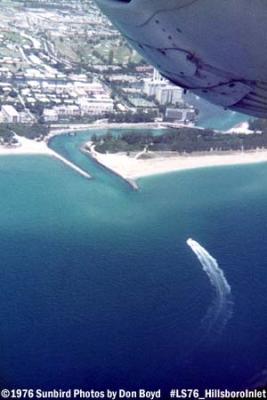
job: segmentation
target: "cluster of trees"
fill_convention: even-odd
[[[102,136],[94,137],[92,139],[96,145],[96,150],[103,153],[108,152],[114,153],[121,151],[127,152],[134,151],[141,151],[145,146],[152,151],[172,151],[181,153],[184,152],[188,153],[200,151],[218,151],[243,150],[255,149],[259,147],[267,148],[267,132],[260,134],[256,133],[252,134],[230,134],[220,133],[207,129],[202,130],[197,128],[189,127],[183,127],[176,129],[171,129],[160,135],[154,135],[151,133],[144,133],[141,131],[131,131],[118,135],[107,134]]]
[[[1,124],[0,132],[0,136],[6,141],[9,142],[13,137],[15,133],[19,136],[23,136],[32,139],[38,138],[46,136],[49,132],[49,130],[48,126],[43,125],[36,123],[34,124]]]
[[[14,133],[8,128],[2,125],[0,127],[0,142],[4,143],[5,144],[9,144],[13,143],[14,137]]]
[[[157,113],[154,111],[149,111],[147,112],[141,111],[135,113],[131,112],[123,112],[109,115],[108,120],[109,122],[126,123],[149,122],[154,122],[155,118],[157,117]]]

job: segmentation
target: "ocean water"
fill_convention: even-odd
[[[225,111],[220,108],[217,112],[214,112],[209,115],[208,113],[202,112],[199,117],[197,125],[207,128],[215,129],[221,131],[226,131],[230,129],[234,126],[248,120],[248,116],[245,115],[240,113]]]
[[[255,376],[260,377],[267,366],[267,307],[266,298],[267,276],[266,272],[267,256],[267,164],[201,169],[151,177],[139,180],[140,191],[135,192],[122,180],[106,171],[79,151],[80,144],[90,137],[89,132],[75,136],[61,136],[54,139],[50,146],[89,171],[94,179],[88,181],[58,161],[47,157],[32,156],[0,157],[0,247],[1,257],[0,280],[0,385],[8,387],[62,388],[79,387],[86,389],[126,388],[135,390],[140,388],[169,390],[175,387],[230,388],[250,387]],[[190,237],[203,246],[216,260],[231,288],[232,314],[221,330],[208,329],[205,317],[216,299],[216,292],[198,259],[186,242]]]
[[[201,98],[200,98],[189,92],[186,97],[187,103],[194,105],[198,109],[199,113],[197,120],[197,125],[202,127],[207,128],[215,129],[221,131],[226,131],[230,129],[234,126],[241,123],[254,118],[248,116],[244,114],[238,113],[233,111],[225,110],[220,106],[216,106]]]

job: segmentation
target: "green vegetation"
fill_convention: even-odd
[[[54,44],[57,50],[61,55],[62,57],[68,59],[73,62],[77,62],[77,54],[76,50],[73,45],[73,42],[66,38],[59,37],[59,38],[54,39]]]
[[[49,134],[49,129],[47,125],[45,125],[36,123],[31,125],[29,124],[18,124],[12,125],[12,129],[15,131],[18,136],[22,136],[26,137],[30,139],[40,138],[44,137]]]
[[[0,143],[7,144],[15,143],[14,142],[14,133],[9,129],[8,128],[1,125],[0,128]]]
[[[122,123],[127,123],[154,122],[155,118],[157,115],[157,113],[153,111],[145,112],[141,111],[134,113],[130,111],[128,112],[124,112],[120,113],[112,114],[108,116],[108,120],[109,122]]]
[[[41,138],[45,136],[49,133],[49,129],[48,126],[43,125],[39,124],[1,124],[0,127],[0,138],[6,143],[10,143],[15,134],[26,137],[30,139]]]
[[[102,153],[109,152],[113,153],[120,152],[141,151],[145,147],[152,151],[172,151],[181,153],[184,152],[188,153],[200,151],[212,151],[250,150],[262,147],[267,148],[267,131],[261,134],[257,133],[251,134],[230,134],[220,133],[207,129],[202,130],[197,128],[193,128],[181,127],[182,128],[167,130],[163,135],[154,135],[151,133],[142,133],[142,131],[129,132],[116,136],[109,133],[105,135],[91,138],[96,146],[96,150]]]
[[[87,36],[86,31],[84,34],[70,39],[61,37],[53,39],[57,49],[61,55],[76,64],[82,64],[85,66],[97,64],[107,65],[121,65],[126,66],[130,63],[135,65],[139,65],[142,59],[137,52],[130,47],[125,40],[119,37],[118,33],[114,33],[114,35],[110,37],[101,36],[91,37]]]

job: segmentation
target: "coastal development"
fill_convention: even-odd
[[[0,221],[1,264],[0,273],[0,335],[1,351],[0,397],[11,398],[63,398],[144,398],[168,400],[187,394],[202,399],[206,388],[216,388],[214,398],[219,390],[258,387],[266,384],[267,335],[266,270],[267,249],[264,245],[267,222],[267,119],[256,119],[214,106],[172,84],[145,62],[98,9],[95,0],[0,0],[0,190],[1,194]],[[116,7],[138,5],[142,6],[160,1],[132,0],[126,5],[123,1],[105,0]],[[157,31],[163,32],[168,45],[176,43],[165,29],[163,19],[155,17]],[[183,0],[181,10],[202,5],[200,1]],[[244,90],[244,86],[231,83],[228,91]],[[196,75],[211,77],[210,71],[198,69]],[[175,26],[175,36],[184,35],[184,27]],[[164,59],[164,49],[158,48],[155,53]],[[185,68],[193,61],[184,54]],[[240,1],[230,1],[236,11]],[[165,3],[171,6],[180,0],[169,0]],[[218,31],[222,40],[227,31]]]
[[[46,145],[54,134],[83,130],[94,127],[99,128],[108,124],[135,123],[151,123],[157,125],[160,121],[173,122],[181,121],[186,124],[196,118],[196,110],[185,102],[182,89],[171,84],[148,65],[126,42],[106,18],[102,14],[92,1],[64,1],[60,0],[48,1],[37,0],[25,1],[11,1],[5,0],[1,2],[0,55],[1,64],[0,73],[0,154],[44,154],[51,155],[51,151]],[[23,136],[33,141],[24,141]]]
[[[182,89],[171,84],[151,68],[126,42],[91,0],[87,1],[80,0],[67,2],[60,0],[49,2],[40,0],[30,1],[10,1],[6,0],[1,2],[0,16],[2,23],[0,30],[0,99],[1,105],[0,122],[13,123],[40,123],[49,125],[59,123],[88,123],[104,118],[110,122],[145,122],[159,119],[187,121],[195,119],[195,110],[184,101]]]
[[[89,130],[93,133],[90,143],[83,146],[83,151],[89,152],[94,160],[126,179],[135,187],[134,178],[196,167],[266,161],[266,125],[251,121],[232,130],[226,136],[213,131],[196,128],[199,110],[188,102],[182,89],[170,83],[148,64],[132,49],[91,0],[65,1],[61,0],[47,1],[40,0],[12,1],[4,0],[0,11],[3,24],[0,30],[0,99],[1,103],[0,118],[0,155],[23,154],[45,154],[59,158],[84,176],[89,177],[87,173],[51,149],[48,144],[54,135]],[[98,136],[99,129],[119,128],[120,140],[115,139],[108,134],[104,137]],[[129,141],[121,140],[121,129],[125,130],[123,139],[127,137],[127,128],[134,128],[135,132],[128,137]],[[167,133],[162,136],[152,135],[155,128],[165,129]],[[143,129],[151,129],[151,134],[148,138]]]

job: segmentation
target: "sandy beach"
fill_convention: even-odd
[[[139,158],[135,156],[129,156],[124,153],[110,154],[103,154],[96,152],[90,142],[87,145],[87,151],[96,161],[128,181],[133,181],[140,178],[152,175],[155,175],[197,168],[204,168],[218,166],[237,165],[254,163],[267,162],[267,149],[261,149],[253,151],[239,152],[209,153],[198,153],[182,155],[170,152],[154,153],[146,153],[146,158]]]
[[[41,155],[53,157],[59,160],[69,167],[71,168],[84,177],[88,179],[92,177],[85,171],[80,168],[79,167],[63,157],[59,154],[48,147],[47,143],[44,141],[38,141],[32,140],[22,137],[16,135],[15,137],[19,144],[12,146],[6,146],[0,145],[0,156],[3,155],[9,156],[10,155]]]
[[[226,133],[241,134],[249,134],[253,133],[253,131],[249,129],[249,122],[247,121],[245,121],[238,124],[232,128],[227,131]]]
[[[247,164],[263,162],[267,162],[267,149],[261,149],[243,152],[239,151],[238,152],[206,153],[180,154],[169,152],[153,152],[133,154],[129,156],[125,153],[107,154],[102,154],[95,151],[90,141],[80,149],[92,157],[99,163],[106,168],[119,176],[130,184],[133,189],[139,189],[136,180],[143,177],[191,169],[219,166]],[[53,136],[70,132],[83,131],[91,129],[125,128],[146,129],[165,128],[166,126],[157,123],[123,124],[109,124],[101,122],[93,124],[72,126],[67,125],[60,128],[55,126],[48,136],[42,141],[29,140],[27,138],[16,136],[19,145],[11,146],[0,146],[0,155],[44,155],[54,157],[86,178],[92,178],[88,173],[53,150],[47,144]],[[251,133],[247,122],[243,122],[227,132],[231,133]]]

